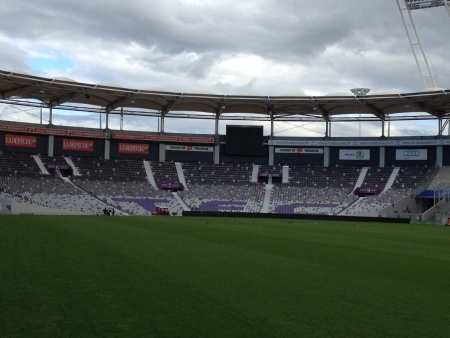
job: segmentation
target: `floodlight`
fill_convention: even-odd
[[[350,89],[352,93],[356,96],[363,96],[367,95],[370,90],[369,88],[352,88],[354,89]]]
[[[407,9],[413,10],[427,8],[443,6],[447,5],[445,0],[405,0],[405,5],[409,8]]]

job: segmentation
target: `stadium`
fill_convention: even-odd
[[[31,109],[39,114],[40,123],[0,120],[0,282],[0,337],[371,337],[445,337],[450,329],[448,310],[450,238],[446,225],[450,225],[450,90],[438,87],[428,66],[425,54],[418,56],[410,39],[425,90],[410,93],[370,92],[369,88],[353,88],[350,92],[316,96],[223,95],[128,88],[109,83],[86,83],[64,77],[44,77],[20,71],[0,70],[0,105],[12,110]],[[390,124],[410,122],[432,122],[437,130],[434,136],[391,136]],[[277,124],[318,124],[323,131],[321,137],[276,135]],[[94,115],[99,126],[87,122],[82,126],[63,125],[53,120],[56,113]],[[400,10],[404,21],[409,11],[444,6],[450,12],[450,3],[443,1],[407,1]],[[187,124],[207,121],[212,128],[201,133],[170,131],[170,119]],[[127,130],[124,121],[134,118],[151,121],[157,131]],[[342,137],[332,135],[336,125],[359,125],[359,136]],[[360,123],[371,123],[379,128],[379,137],[365,136]]]
[[[450,137],[444,134],[450,108],[449,91],[435,88],[418,93],[367,95],[334,95],[319,97],[263,97],[221,96],[180,93],[155,92],[81,83],[66,79],[51,79],[0,70],[0,86],[4,105],[48,106],[50,124],[29,124],[4,121],[1,125],[2,177],[2,200],[11,208],[3,208],[4,212],[44,214],[96,214],[99,209],[114,208],[124,215],[150,215],[158,207],[168,207],[171,213],[179,215],[192,209],[213,212],[232,212],[290,214],[346,215],[397,218],[406,218],[412,221],[445,223],[449,174],[446,167],[450,166]],[[77,128],[52,124],[52,112],[58,110],[87,110],[104,116],[106,128]],[[436,136],[394,137],[385,134],[387,122],[412,120],[435,120],[437,125]],[[273,136],[273,125],[282,121],[307,121],[326,125],[324,138]],[[380,137],[332,137],[332,125],[339,122],[358,123],[359,119],[380,121]],[[169,118],[214,120],[215,130],[208,134],[177,134],[164,131],[164,121]],[[109,129],[109,118],[116,115],[123,119],[136,115],[157,119],[159,131],[151,133]],[[242,125],[226,124],[226,136],[218,133],[218,125],[237,118]],[[248,124],[248,121],[268,122],[272,126],[269,135],[263,135],[263,125]]]

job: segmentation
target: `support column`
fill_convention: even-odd
[[[48,155],[49,157],[53,157],[54,155],[54,137],[53,135],[49,135],[48,140]]]
[[[330,147],[324,147],[324,151],[323,166],[325,167],[329,167],[330,163]]]
[[[159,146],[159,162],[165,162],[165,145],[164,143],[160,143]]]
[[[329,121],[326,120],[326,126],[325,137],[328,137],[329,135]]]
[[[123,128],[123,107],[121,107],[120,122],[120,129],[122,132]]]
[[[274,135],[274,123],[273,112],[271,109],[270,114],[270,124],[271,122],[270,136],[273,137]]]
[[[215,124],[215,132],[216,138],[219,134],[219,120],[220,114],[218,113],[216,113]]]
[[[274,165],[274,159],[275,147],[273,146],[269,146],[269,162],[268,164],[272,166]]]
[[[50,106],[49,109],[49,124],[51,127],[52,123],[52,106]]]
[[[386,154],[385,156],[386,150],[385,152],[385,147],[380,147],[380,151],[379,166],[380,168],[384,168],[385,166],[385,158]]]
[[[161,133],[164,133],[164,121],[166,113],[165,111],[161,111],[160,122],[160,130],[157,132]]]
[[[109,128],[109,118],[110,108],[108,107],[106,108],[105,121],[106,119],[105,124],[105,129],[108,130]]]
[[[444,167],[443,166],[443,146],[437,146],[436,151],[436,165],[440,168]]]
[[[381,137],[385,137],[385,121],[383,118],[381,122],[382,122],[382,133]]]
[[[105,139],[104,157],[105,160],[109,160],[110,158],[110,141],[109,139]]]
[[[218,144],[217,143],[214,147],[214,164],[220,164],[220,145]]]

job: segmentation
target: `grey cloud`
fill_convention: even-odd
[[[65,0],[15,0],[13,6],[8,0],[0,0],[0,59],[3,69],[18,69],[39,75],[66,76],[79,81],[97,83],[109,82],[132,88],[161,87],[171,91],[182,92],[199,89],[220,94],[233,94],[241,92],[253,92],[263,95],[312,92],[323,94],[339,91],[346,91],[355,86],[368,86],[374,92],[384,90],[407,92],[420,90],[422,85],[396,2],[392,0],[365,1],[357,0],[301,0],[270,1],[266,0],[219,1],[136,0],[126,1],[101,0],[76,2]],[[450,32],[450,18],[443,8],[413,12],[422,41],[436,73],[439,87],[450,88],[450,52],[446,38]],[[33,69],[27,64],[28,48],[36,48],[40,50],[55,50],[74,61],[74,69],[59,70],[65,74],[47,74],[43,69]],[[217,66],[235,56],[254,55],[264,60],[264,65],[255,70],[246,71],[243,66],[233,64],[217,75]],[[236,77],[236,81],[220,76],[225,71]],[[277,74],[278,69],[283,69],[283,73]]]

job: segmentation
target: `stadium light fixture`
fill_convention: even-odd
[[[409,10],[414,10],[428,8],[444,6],[448,6],[448,0],[405,0],[405,4]]]
[[[364,96],[367,95],[370,90],[369,88],[352,88],[354,89],[350,89],[354,96],[355,95],[356,97],[360,96]],[[359,137],[361,137],[361,119],[359,122]],[[359,114],[360,119],[361,118],[361,114]]]
[[[350,89],[352,93],[356,96],[363,96],[367,95],[370,90],[369,88],[352,88],[354,89]]]

